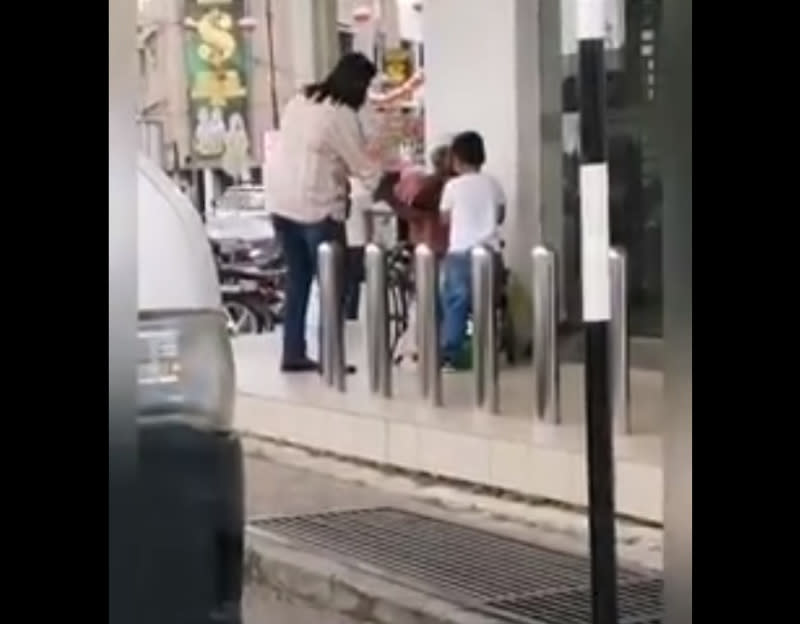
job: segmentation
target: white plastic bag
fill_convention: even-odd
[[[415,369],[417,360],[417,325],[416,302],[414,299],[410,299],[408,305],[408,325],[405,332],[399,338],[395,354],[395,361],[404,368],[411,369]]]
[[[306,320],[305,336],[306,338],[308,356],[313,359],[317,359],[319,355],[317,352],[319,347],[320,313],[320,297],[318,284],[316,279],[313,280],[310,291]]]

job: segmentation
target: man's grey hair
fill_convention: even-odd
[[[440,144],[435,147],[431,150],[430,155],[431,162],[435,165],[442,163],[447,156],[450,149],[449,144]]]

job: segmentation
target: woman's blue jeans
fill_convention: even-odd
[[[286,296],[283,329],[283,344],[282,365],[298,364],[308,359],[306,340],[306,319],[311,285],[317,272],[317,250],[320,243],[334,241],[340,243],[344,249],[346,243],[344,224],[330,218],[314,223],[302,223],[273,214],[273,223],[287,263],[287,274]]]

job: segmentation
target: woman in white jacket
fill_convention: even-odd
[[[378,186],[381,176],[380,164],[369,155],[357,114],[366,101],[368,87],[376,71],[374,64],[361,54],[344,55],[328,77],[320,83],[310,85],[290,101],[282,116],[280,136],[268,163],[267,176],[272,205],[273,222],[287,260],[288,273],[281,368],[284,372],[317,371],[319,365],[308,357],[306,337],[306,316],[311,285],[316,272],[318,245],[326,241],[345,242],[344,224],[348,199],[347,178],[357,177],[370,192]]]

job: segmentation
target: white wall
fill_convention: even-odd
[[[539,128],[538,39],[536,35],[538,0],[438,0],[426,3],[422,29],[426,48],[426,137],[429,148],[441,137],[467,130],[477,130],[484,138],[487,151],[486,171],[497,177],[508,196],[507,218],[505,226],[506,260],[521,283],[529,283],[531,246],[541,238],[538,201],[541,145]],[[527,21],[518,25],[518,17]]]
[[[505,257],[522,295],[529,290],[531,271],[530,250],[543,241],[561,252],[563,240],[561,169],[561,78],[559,14],[559,0],[432,0],[426,3],[423,21],[426,61],[425,105],[426,109],[426,141],[429,148],[442,137],[471,129],[483,134],[487,150],[487,170],[501,182],[508,198],[507,218],[503,233],[506,243]],[[521,339],[526,339],[530,324],[523,296],[515,310]]]
[[[512,203],[517,195],[516,171],[518,160],[516,140],[518,134],[517,115],[516,53],[514,39],[515,0],[438,0],[426,3],[423,29],[426,46],[426,137],[429,148],[440,138],[468,129],[479,131],[485,139],[488,157],[486,169],[499,179]],[[476,32],[485,43],[491,41],[493,45],[476,45]]]

